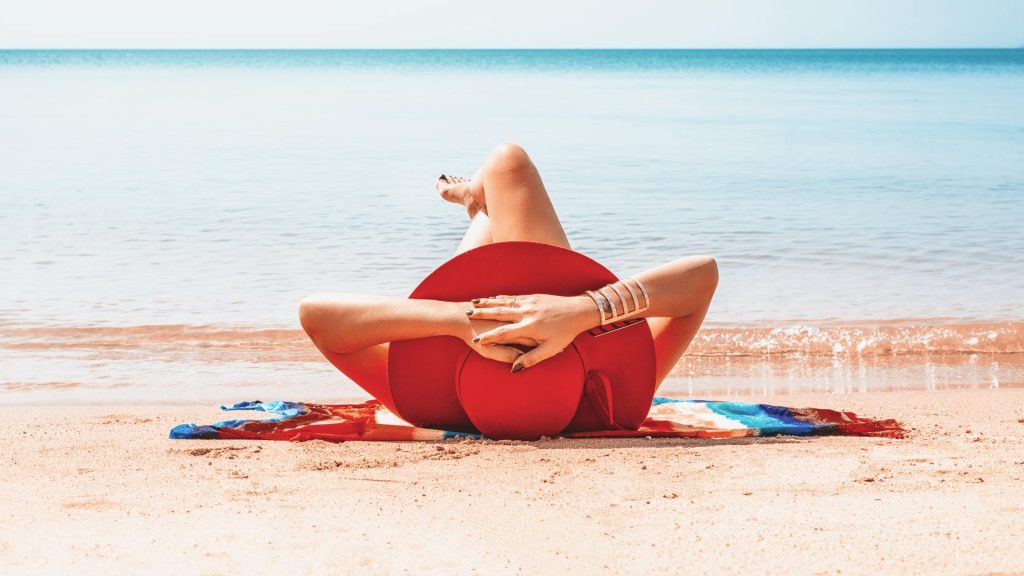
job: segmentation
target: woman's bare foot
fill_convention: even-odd
[[[441,174],[435,182],[435,186],[443,199],[453,203],[463,205],[466,209],[470,219],[473,219],[477,213],[481,211],[486,215],[487,213],[486,206],[476,200],[471,193],[471,180],[461,177]]]

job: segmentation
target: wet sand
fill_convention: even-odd
[[[239,573],[489,574],[596,573],[844,573],[986,574],[1024,572],[1024,556],[1017,550],[1024,523],[1024,389],[979,389],[853,394],[801,394],[764,398],[780,403],[852,410],[864,415],[899,418],[911,432],[905,440],[833,437],[724,440],[559,440],[531,443],[464,441],[453,443],[306,443],[167,440],[167,431],[178,422],[220,419],[214,407],[197,405],[0,407],[0,429],[5,461],[0,479],[0,566],[2,574]]]

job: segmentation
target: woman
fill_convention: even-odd
[[[692,256],[661,265],[633,276],[631,283],[618,282],[600,293],[610,295],[604,301],[587,293],[569,297],[543,294],[483,297],[470,302],[448,302],[341,293],[315,294],[300,303],[300,322],[316,346],[330,362],[370,394],[395,411],[388,388],[388,357],[389,341],[444,335],[458,337],[482,356],[511,364],[511,371],[527,369],[563,350],[579,333],[602,324],[601,306],[619,311],[620,318],[646,317],[654,340],[657,383],[661,383],[689,345],[703,321],[718,282],[716,260],[707,256]],[[471,222],[455,254],[492,242],[531,241],[571,248],[535,165],[521,146],[507,143],[497,146],[471,180],[441,176],[435,184],[443,199],[465,206]],[[641,284],[646,292],[647,309],[619,299],[615,294],[632,294]],[[630,308],[638,312],[621,317]]]

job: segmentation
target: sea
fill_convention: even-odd
[[[329,399],[359,396],[362,390],[320,358],[298,329],[297,302],[313,292],[344,291],[404,296],[453,252],[469,222],[462,208],[442,201],[432,186],[439,173],[470,176],[499,142],[519,142],[536,162],[572,245],[623,277],[693,253],[716,256],[722,280],[703,330],[662,391],[695,396],[1020,386],[1024,377],[1024,49],[980,50],[342,50],[0,51],[0,403],[65,402],[232,402],[245,399]]]

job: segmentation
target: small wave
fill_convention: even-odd
[[[795,324],[776,327],[704,328],[697,335],[687,353],[691,356],[762,356],[799,355],[841,357],[865,357],[899,355],[970,354],[1007,354],[1024,353],[1024,323],[915,324],[904,321],[897,324],[816,326],[809,324]],[[178,354],[201,354],[209,359],[245,359],[258,362],[303,361],[323,361],[321,357],[302,331],[297,329],[215,325],[72,326],[38,326],[0,323],[0,347],[12,350],[88,350],[100,355],[114,355],[126,351]]]
[[[693,355],[720,356],[810,355],[827,356],[858,356],[960,354],[994,353],[999,354],[1024,352],[1024,323],[1009,323],[918,325],[909,324],[864,326],[818,326],[801,324],[770,328],[709,328],[698,333],[687,354]]]
[[[92,402],[215,401],[238,397],[284,397],[299,393],[304,398],[326,399],[363,394],[359,387],[329,366],[301,329],[224,325],[65,326],[0,323],[0,404],[15,402]],[[1024,386],[1024,323],[901,322],[884,324],[815,325],[795,322],[775,327],[707,327],[699,333],[689,350],[673,368],[663,390],[693,396],[814,392],[845,393],[887,390],[933,390],[963,388],[1007,388]]]
[[[27,392],[42,391],[69,390],[81,387],[81,384],[77,382],[71,382],[58,381],[54,382],[9,382],[0,384],[0,390],[7,392]]]
[[[120,359],[127,355],[177,361],[190,359],[208,362],[231,361],[272,362],[322,361],[322,357],[301,330],[227,326],[180,325],[100,326],[40,326],[5,324],[0,323],[0,349],[31,351],[89,351],[95,359]]]

